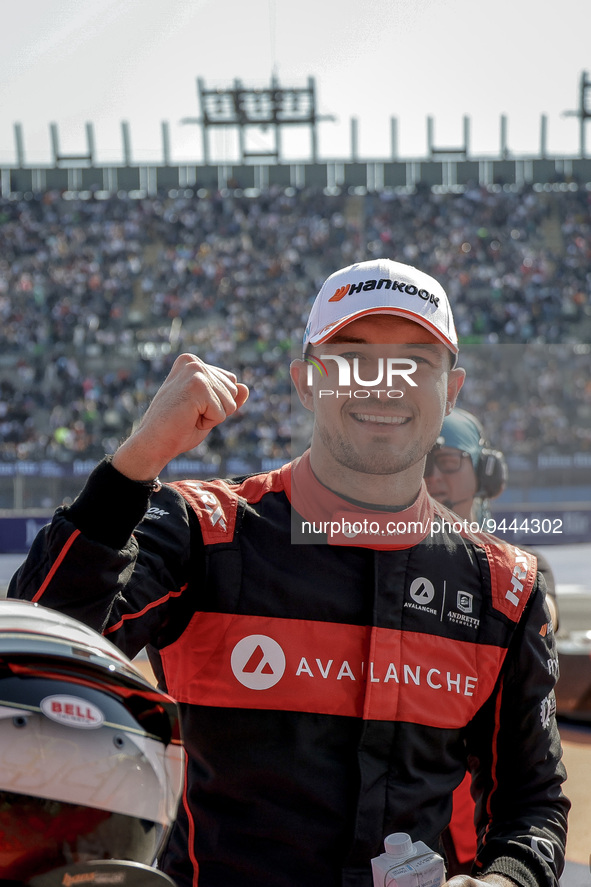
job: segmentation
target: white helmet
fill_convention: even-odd
[[[12,600],[0,601],[0,880],[26,881],[65,865],[112,858],[151,865],[160,853],[175,817],[184,776],[184,753],[180,742],[177,706],[171,698],[148,683],[131,661],[100,635],[74,619],[35,604]]]

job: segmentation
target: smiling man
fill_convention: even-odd
[[[312,373],[314,384],[308,385],[307,364],[296,361],[292,366],[292,377],[303,405],[315,414],[311,455],[312,470],[326,485],[353,498],[361,498],[376,504],[393,505],[408,502],[417,492],[422,474],[424,458],[439,434],[444,415],[456,398],[464,377],[463,369],[450,369],[450,351],[427,330],[415,322],[389,313],[358,318],[311,352],[329,356],[333,355],[362,364],[362,371],[357,374],[361,381],[339,387],[335,369],[331,365],[326,378]],[[390,388],[380,382],[375,383],[376,373],[388,360],[411,360],[416,368],[411,375],[397,377],[396,388]]]
[[[324,353],[359,359],[370,367],[364,367],[363,378],[376,378],[371,370],[378,357],[414,361],[413,384],[409,384],[409,375],[401,374],[394,389],[380,383],[356,387],[369,393],[367,398],[335,396],[321,399],[333,402],[331,412],[325,402],[320,410],[320,391],[332,387],[316,375],[314,391],[305,391],[301,365],[292,367],[292,375],[302,403],[315,413],[312,466],[328,482],[330,473],[338,488],[352,496],[360,484],[367,494],[368,473],[377,479],[372,482],[370,502],[393,504],[389,490],[408,481],[417,492],[417,471],[422,469],[421,461],[439,433],[445,412],[455,400],[464,378],[464,370],[450,370],[458,352],[457,339],[446,294],[437,281],[416,269],[386,260],[357,264],[331,275],[324,284],[313,306],[305,333],[304,344],[313,354]],[[399,476],[413,467],[410,478]],[[371,456],[365,449],[372,439]],[[359,345],[359,350],[352,350],[349,345]]]
[[[454,878],[454,887],[474,887],[481,881],[499,886],[553,887],[563,867],[568,802],[560,791],[564,773],[552,704],[556,653],[533,556],[494,541],[453,531],[454,515],[429,497],[422,479],[425,462],[465,377],[455,365],[458,348],[449,302],[440,284],[417,269],[384,259],[352,265],[328,278],[314,303],[305,335],[305,356],[292,364],[292,378],[302,404],[315,415],[310,449],[288,466],[246,478],[161,484],[157,476],[172,458],[198,445],[212,429],[244,404],[249,391],[229,372],[181,354],[134,434],[94,470],[80,496],[40,534],[9,592],[68,612],[100,630],[132,656],[146,645],[161,685],[180,702],[188,761],[184,798],[162,869],[185,887],[372,887],[370,860],[381,852],[385,835],[400,830],[436,849],[450,817],[452,793],[469,769],[477,805],[478,854],[472,876]],[[387,367],[406,370],[388,377]]]

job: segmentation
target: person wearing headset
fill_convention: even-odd
[[[508,483],[508,469],[504,455],[500,450],[492,448],[486,439],[482,425],[473,414],[463,409],[455,408],[444,420],[440,435],[433,449],[426,459],[425,478],[428,491],[435,499],[453,511],[462,519],[482,523],[490,514],[489,501],[502,493]],[[555,582],[551,567],[546,558],[537,548],[534,552],[538,560],[538,569],[545,578],[548,604],[551,612],[554,630],[558,627],[558,613]]]
[[[499,496],[506,487],[508,479],[507,463],[502,452],[491,447],[485,437],[482,425],[474,415],[460,408],[455,408],[444,420],[439,438],[426,460],[425,481],[430,495],[467,522],[477,521],[481,523],[491,516],[489,501]],[[470,871],[476,851],[476,835],[474,827],[474,804],[470,792],[470,773],[454,793],[452,821],[443,837],[448,861],[448,876]],[[548,605],[554,630],[558,627],[558,612],[554,577],[548,561],[538,550],[526,548],[538,558],[538,569],[545,579]]]

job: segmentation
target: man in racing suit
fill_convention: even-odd
[[[180,702],[188,761],[183,802],[162,867],[181,887],[371,887],[370,859],[381,851],[384,835],[402,830],[436,848],[450,816],[452,792],[469,768],[477,804],[479,848],[473,876],[457,876],[455,887],[473,887],[481,880],[498,885],[552,885],[562,870],[568,803],[560,791],[564,773],[553,708],[555,652],[543,590],[533,557],[491,538],[453,529],[454,515],[430,499],[422,482],[424,461],[463,382],[463,370],[451,367],[458,344],[445,292],[435,280],[408,266],[381,260],[352,265],[327,279],[314,304],[305,336],[308,358],[292,364],[292,377],[302,404],[315,413],[311,450],[283,469],[232,481],[158,483],[157,474],[173,457],[196,446],[211,429],[243,404],[248,392],[232,374],[185,354],[178,358],[138,428],[113,456],[97,466],[74,505],[58,510],[11,584],[10,593],[62,609],[99,629],[132,656],[146,644],[159,682]],[[386,366],[400,373],[395,387],[361,394],[359,360],[364,362],[364,379]],[[347,363],[355,368],[348,392],[341,387]],[[382,364],[372,354],[377,345],[384,350]],[[316,355],[326,373],[315,371]]]

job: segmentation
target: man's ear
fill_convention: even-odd
[[[447,401],[445,415],[449,415],[454,408],[457,398],[466,378],[466,372],[462,367],[458,367],[449,371],[447,387]]]
[[[307,409],[314,412],[314,401],[312,385],[308,383],[308,372],[311,365],[304,360],[299,358],[293,360],[290,366],[290,374],[302,405]]]

